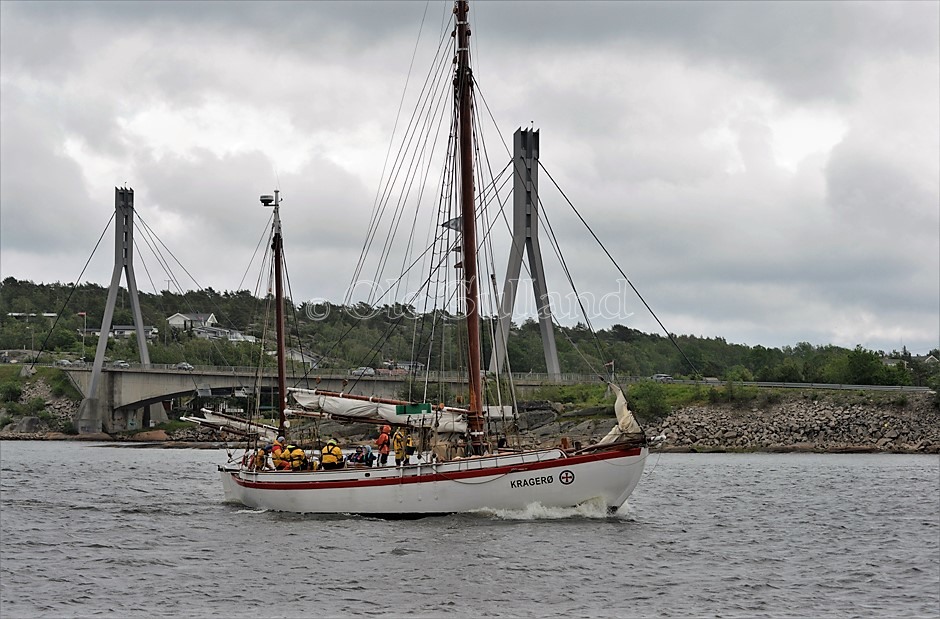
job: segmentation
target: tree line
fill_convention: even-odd
[[[724,338],[648,334],[619,324],[593,333],[583,323],[570,327],[555,327],[561,372],[607,375],[612,367],[619,376],[649,376],[660,372],[679,378],[715,377],[723,381],[805,382],[839,384],[940,386],[940,363],[925,363],[904,350],[887,353],[857,346],[853,349],[802,342],[779,348],[728,343]],[[320,368],[393,367],[395,363],[418,362],[433,370],[457,371],[466,365],[466,352],[461,344],[465,327],[461,320],[441,312],[418,313],[413,307],[397,304],[374,307],[361,303],[353,306],[297,305],[287,300],[285,310],[292,327],[287,346],[318,358]],[[248,291],[220,292],[208,288],[194,292],[139,293],[144,324],[158,328],[148,347],[152,363],[188,362],[197,365],[250,366],[274,364],[266,351],[273,348],[273,312],[270,299],[258,299]],[[38,284],[9,277],[0,282],[0,350],[40,350],[65,358],[93,358],[98,339],[82,330],[100,327],[108,290],[90,281],[76,286],[60,283]],[[531,319],[512,325],[507,342],[509,364],[513,373],[546,372],[539,323]],[[256,337],[255,343],[200,339],[193,331],[171,328],[166,319],[176,313],[214,313],[220,325]],[[108,340],[108,357],[132,361],[139,358],[135,337]],[[126,289],[119,290],[113,325],[134,324]],[[483,318],[483,365],[490,356],[493,319]],[[940,360],[940,349],[929,352]]]

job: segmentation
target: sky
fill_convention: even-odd
[[[486,135],[496,169],[510,160],[502,145],[519,126],[540,130],[541,205],[597,328],[616,323],[649,332],[723,338],[730,343],[779,347],[807,343],[923,354],[940,346],[940,3],[936,2],[471,2],[473,73],[493,126]],[[176,287],[253,290],[252,258],[269,216],[257,199],[279,187],[293,299],[343,302],[351,283],[393,143],[402,130],[453,6],[447,2],[4,2],[0,3],[0,278],[67,283],[80,280],[108,285],[112,267],[114,187],[133,187],[137,215],[181,264],[167,276],[138,233],[137,284],[144,293]],[[561,265],[543,237],[543,259],[559,323],[578,323]],[[615,260],[619,271],[595,245],[567,204],[570,199]],[[504,278],[506,241],[494,241],[496,280]],[[517,306],[523,316],[532,314],[531,289],[523,284]],[[430,173],[427,193],[439,191]]]

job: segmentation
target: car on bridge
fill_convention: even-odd
[[[125,369],[130,367],[130,365],[127,361],[121,360],[117,360],[112,363],[112,367],[117,368]]]
[[[64,367],[73,365],[72,364],[72,362],[67,359],[60,359],[56,361],[55,361],[54,365]]]
[[[186,362],[180,362],[173,367],[178,370],[191,371],[195,368],[190,364]]]
[[[362,366],[364,367],[359,367],[351,371],[351,374],[355,376],[374,376],[375,372],[374,368],[368,367]]]
[[[659,382],[673,382],[673,376],[666,374],[655,374],[650,378],[654,381]]]

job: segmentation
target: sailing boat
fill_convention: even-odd
[[[442,439],[441,444],[462,444],[459,455],[442,451],[408,465],[283,472],[256,467],[247,449],[244,459],[218,467],[226,499],[256,508],[305,513],[343,513],[393,516],[441,514],[489,509],[523,509],[534,503],[547,507],[570,507],[601,500],[612,512],[623,505],[640,480],[648,452],[644,434],[634,418],[619,387],[609,385],[616,397],[614,408],[617,422],[599,443],[583,449],[568,449],[565,443],[555,447],[527,449],[497,449],[487,437],[481,374],[481,346],[472,136],[472,79],[470,74],[468,8],[467,0],[457,0],[454,11],[456,48],[454,90],[458,142],[460,219],[461,289],[466,316],[468,404],[465,408],[380,398],[316,389],[285,388],[283,293],[281,281],[281,229],[277,196],[262,196],[262,202],[275,204],[272,248],[274,253],[278,355],[278,388],[279,434],[287,434],[291,417],[315,416],[349,422],[367,420],[382,424],[424,429]],[[286,398],[288,392],[300,408],[288,409]],[[258,436],[269,435],[271,427],[253,429]]]

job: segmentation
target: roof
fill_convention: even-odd
[[[169,318],[176,316],[180,316],[188,320],[195,321],[204,321],[214,316],[212,313],[176,313]]]

